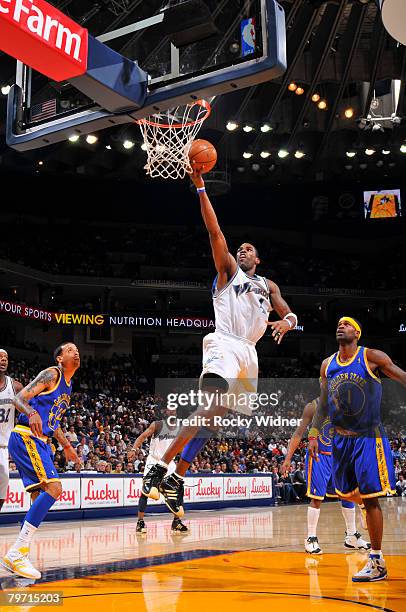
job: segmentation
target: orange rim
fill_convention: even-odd
[[[159,127],[165,129],[173,128],[174,129],[179,129],[192,126],[198,124],[202,123],[210,116],[211,112],[211,106],[206,100],[202,99],[195,102],[189,106],[193,107],[198,105],[206,110],[205,114],[201,117],[197,119],[184,124],[180,123],[176,124],[163,124],[159,122],[146,118],[141,119],[134,121],[139,125],[149,125],[155,127]]]

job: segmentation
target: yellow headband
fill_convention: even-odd
[[[344,316],[340,318],[339,323],[339,324],[344,321],[350,323],[355,329],[355,330],[359,332],[359,339],[361,336],[361,328],[357,321],[351,317],[345,316]]]

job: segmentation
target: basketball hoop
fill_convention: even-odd
[[[199,100],[191,104],[183,105],[167,111],[136,121],[141,130],[148,157],[147,163],[144,167],[148,175],[153,178],[176,179],[183,179],[187,173],[191,173],[192,169],[189,159],[189,153],[191,146],[203,123],[209,116],[211,112],[211,105],[206,100]]]

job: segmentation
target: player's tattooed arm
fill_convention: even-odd
[[[270,322],[267,324],[273,329],[272,336],[277,343],[280,344],[285,334],[296,326],[297,320],[292,314],[292,312],[288,305],[282,296],[279,286],[271,280],[267,279],[270,293],[270,297],[273,307],[281,319],[282,320]],[[284,317],[289,318],[290,324],[289,323]]]
[[[328,389],[326,371],[329,359],[327,357],[321,365],[320,374],[321,379],[320,388],[320,396],[315,415],[314,416],[311,429],[309,435],[309,454],[317,461],[319,460],[318,455],[318,441],[317,436],[310,434],[320,431],[323,423],[328,415]]]
[[[154,421],[149,426],[143,433],[142,432],[135,441],[132,448],[127,452],[127,457],[130,462],[134,461],[135,457],[135,453],[137,449],[141,447],[145,440],[151,437],[158,429],[158,422]]]
[[[367,349],[367,360],[372,371],[379,369],[383,373],[388,377],[406,386],[406,372],[396,365],[388,355],[382,351],[374,349]]]
[[[43,392],[47,391],[53,387],[57,381],[58,375],[56,368],[47,368],[39,373],[38,376],[25,387],[18,392],[14,402],[17,409],[28,416],[34,409],[28,404],[29,400]]]
[[[300,424],[297,428],[293,434],[288,446],[286,457],[281,465],[280,471],[282,475],[287,472],[290,466],[293,454],[294,454],[304,436],[306,430],[309,425],[314,417],[316,410],[316,402],[312,401],[307,404],[304,409],[302,415],[301,419]]]
[[[209,235],[213,258],[218,275],[217,284],[217,288],[221,289],[235,273],[237,269],[237,264],[235,259],[229,251],[227,243],[219,224],[217,217],[210,200],[205,191],[199,193],[202,217]],[[204,188],[204,182],[201,174],[195,172],[191,177],[193,182],[197,188]]]

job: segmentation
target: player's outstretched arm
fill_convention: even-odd
[[[28,404],[29,400],[43,392],[52,389],[57,382],[58,374],[56,368],[47,368],[38,374],[38,376],[19,392],[14,399],[14,403],[18,411],[28,416],[31,430],[36,435],[42,435],[42,422],[40,417],[37,412]]]
[[[149,426],[143,433],[141,433],[135,441],[132,448],[128,451],[127,456],[129,461],[133,461],[135,457],[135,451],[142,446],[146,439],[150,438],[155,432],[157,427],[157,422],[153,421]]]
[[[222,232],[218,222],[217,217],[209,198],[206,193],[203,179],[200,173],[195,172],[191,177],[194,184],[198,190],[201,208],[201,213],[207,230],[209,234],[213,257],[216,269],[218,273],[217,288],[220,289],[225,285],[237,270],[237,264],[235,259],[229,251],[226,240]]]
[[[314,401],[308,403],[305,407],[302,414],[300,424],[295,431],[292,436],[291,440],[289,442],[286,456],[281,466],[280,470],[281,474],[285,474],[289,469],[291,463],[292,457],[299,445],[304,435],[307,428],[312,421],[316,411],[316,404]]]
[[[280,344],[285,334],[296,327],[297,323],[297,316],[292,312],[287,303],[282,296],[279,286],[271,280],[267,279],[272,305],[275,310],[281,319],[281,320],[267,323],[273,328],[272,336],[278,344]]]
[[[382,351],[374,349],[367,349],[367,358],[369,365],[373,370],[378,369],[390,378],[406,386],[406,372],[396,365],[388,355]]]

